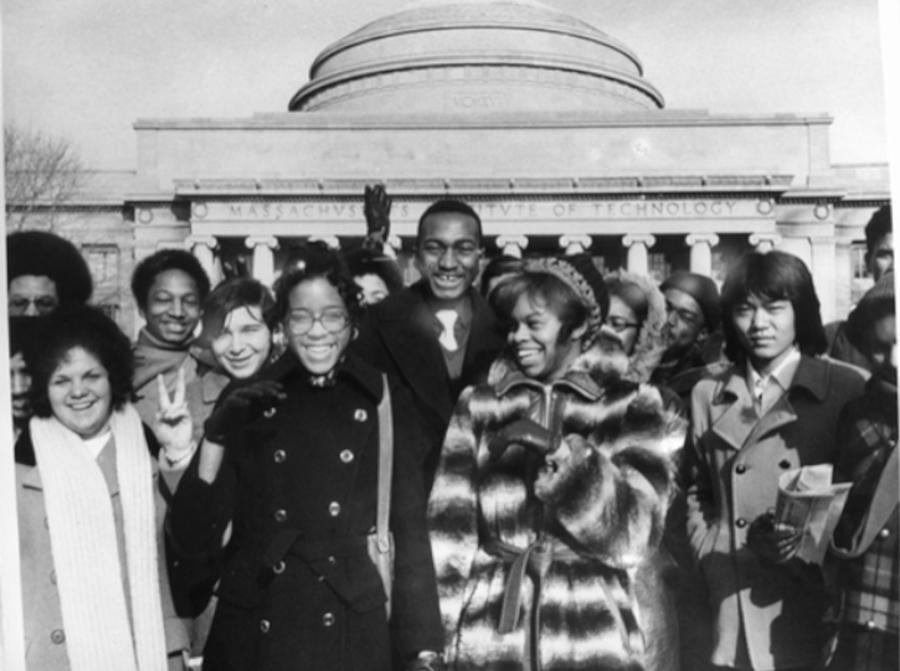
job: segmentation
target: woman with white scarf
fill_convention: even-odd
[[[18,509],[22,566],[27,668],[81,671],[159,671],[179,667],[187,641],[173,611],[161,548],[164,504],[157,488],[156,441],[131,404],[133,357],[129,341],[110,318],[90,306],[61,310],[48,317],[36,347],[26,355],[33,379],[32,406],[35,414],[16,444]]]

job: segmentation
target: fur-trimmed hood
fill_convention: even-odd
[[[647,300],[648,308],[647,318],[643,323],[632,354],[628,357],[629,365],[624,377],[636,382],[646,382],[660,363],[667,346],[664,331],[667,319],[664,295],[651,280],[644,276],[621,270],[608,275],[607,278],[616,278],[636,286],[641,290]]]

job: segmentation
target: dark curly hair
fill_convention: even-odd
[[[285,318],[289,308],[289,296],[294,287],[304,281],[319,278],[324,279],[336,288],[344,303],[349,316],[352,328],[358,324],[361,313],[361,290],[355,282],[339,252],[331,249],[321,242],[315,241],[296,249],[289,255],[282,274],[274,285],[275,297],[275,304],[266,317],[266,323],[281,323]]]
[[[866,246],[867,250],[866,254],[867,260],[874,250],[875,245],[888,234],[892,232],[892,227],[891,204],[880,207],[871,217],[865,228]]]
[[[25,354],[27,366],[32,377],[31,403],[34,414],[40,417],[48,417],[52,414],[48,394],[48,387],[50,378],[72,349],[80,347],[94,356],[108,372],[112,395],[112,408],[117,411],[133,398],[132,380],[134,368],[132,345],[113,320],[98,309],[90,306],[63,306],[53,313],[41,318],[40,331],[35,347],[27,348]]]
[[[221,331],[229,313],[240,307],[259,307],[265,324],[273,330],[277,322],[272,320],[272,311],[274,300],[271,292],[267,287],[257,280],[249,278],[234,278],[224,282],[216,287],[207,297],[203,305],[202,330],[200,340],[208,345]]]
[[[729,271],[722,288],[721,297],[722,326],[725,338],[725,354],[731,361],[743,364],[747,359],[734,324],[733,313],[736,307],[752,295],[769,300],[789,300],[793,309],[797,345],[802,353],[812,356],[824,353],[828,345],[820,313],[820,303],[816,293],[812,277],[806,265],[796,256],[776,250],[767,253],[751,252],[744,254]]]
[[[146,309],[150,289],[157,276],[164,271],[175,269],[183,271],[190,276],[196,283],[200,301],[205,300],[210,290],[210,281],[204,270],[197,259],[187,251],[179,249],[162,249],[140,261],[134,271],[131,281],[131,289],[140,310]]]
[[[92,294],[93,286],[91,275],[87,264],[77,248],[69,241],[52,233],[43,231],[22,231],[10,234],[7,238],[7,271],[8,283],[14,279],[26,275],[45,276],[54,282],[60,304],[85,304]]]
[[[374,274],[383,280],[389,292],[393,293],[402,290],[404,286],[402,273],[396,262],[388,257],[373,250],[364,248],[359,248],[342,253],[350,273],[354,277],[359,277],[369,274]]]

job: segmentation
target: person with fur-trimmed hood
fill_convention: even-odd
[[[673,480],[670,454],[682,444],[686,423],[666,407],[658,389],[623,378],[630,363],[618,343],[600,333],[608,307],[607,289],[589,256],[526,261],[524,272],[504,283],[497,302],[509,323],[508,352],[495,362],[488,383],[464,390],[448,428],[428,509],[428,516],[446,636],[446,656],[449,669],[572,669],[644,669],[643,640],[632,592],[632,571],[660,539]]]

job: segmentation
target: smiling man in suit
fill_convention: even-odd
[[[463,388],[485,377],[492,361],[504,344],[505,335],[491,308],[473,288],[483,254],[481,221],[474,209],[461,201],[446,199],[434,203],[426,209],[418,222],[415,263],[422,277],[418,282],[371,308],[361,327],[355,348],[367,360],[400,380],[411,389],[420,419],[428,437],[427,451],[423,458],[426,485],[430,488],[447,425],[457,398]]]

